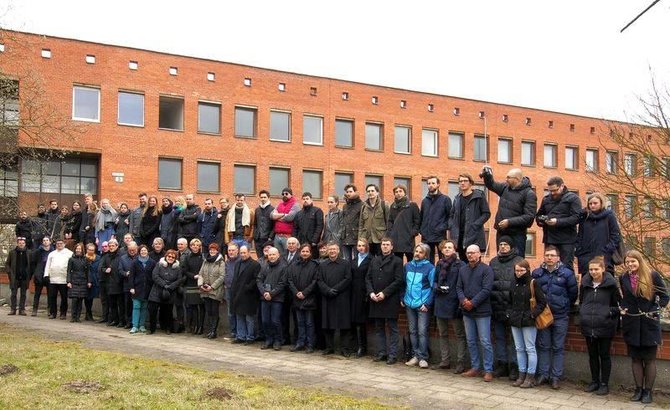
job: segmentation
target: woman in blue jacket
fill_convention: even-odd
[[[429,259],[430,247],[423,243],[421,243],[414,248],[414,259],[405,265],[405,274],[406,290],[401,304],[406,308],[406,312],[411,343],[415,355],[405,364],[409,366],[419,365],[420,368],[428,368],[428,329],[430,320],[429,309],[433,303],[433,288],[435,269]]]

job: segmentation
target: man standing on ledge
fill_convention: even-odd
[[[439,257],[438,248],[439,243],[447,237],[447,231],[449,227],[449,218],[452,206],[452,201],[448,196],[441,193],[439,189],[440,185],[440,179],[436,176],[429,176],[427,180],[428,193],[422,201],[420,215],[421,222],[420,227],[421,240],[429,246],[431,250],[430,259],[434,260]]]

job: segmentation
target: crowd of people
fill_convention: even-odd
[[[659,313],[670,301],[661,275],[651,270],[643,255],[633,250],[622,255],[624,273],[615,275],[616,252],[621,252],[621,237],[617,221],[601,193],[589,194],[586,208],[560,177],[550,177],[540,207],[530,181],[519,168],[508,171],[505,182],[495,181],[490,167],[484,167],[480,175],[488,189],[500,197],[493,225],[496,231],[495,244],[490,244],[484,227],[491,215],[486,195],[474,186],[474,178],[465,172],[458,177],[460,191],[453,199],[441,192],[438,176],[427,178],[428,193],[419,205],[409,199],[406,185],[396,185],[390,204],[381,198],[378,185],[366,185],[364,201],[353,184],[345,186],[343,208],[337,195],[327,197],[327,211],[315,206],[310,192],[301,194],[302,207],[290,188],[283,188],[281,202],[274,207],[267,190],[260,190],[258,206],[252,210],[243,194],[220,199],[218,210],[210,197],[200,207],[191,195],[160,199],[141,192],[137,208],[122,202],[115,208],[107,198],[97,204],[89,194],[69,208],[51,200],[47,208],[39,204],[36,217],[21,211],[16,227],[17,245],[6,258],[11,290],[10,315],[26,315],[26,290],[33,279],[35,290],[31,315],[36,317],[43,288],[47,289],[49,319],[66,319],[70,299],[72,321],[93,320],[92,301],[99,297],[102,308],[101,324],[129,329],[130,333],[185,332],[217,339],[221,305],[224,301],[232,343],[249,345],[261,341],[261,349],[281,350],[287,344],[292,352],[334,354],[339,333],[339,352],[346,357],[367,355],[367,326],[373,327],[376,341],[373,361],[394,365],[403,356],[397,320],[403,308],[409,330],[407,365],[429,368],[429,327],[432,315],[436,317],[439,346],[437,369],[451,369],[465,377],[509,377],[513,385],[524,389],[547,383],[554,389],[560,389],[569,313],[579,298],[580,327],[587,346],[592,380],[585,391],[608,395],[611,366],[610,347],[620,322],[631,359],[636,390],[632,400],[651,403],[656,371],[655,358],[661,339]],[[526,232],[535,222],[544,232],[543,262],[533,270],[525,256]],[[488,246],[496,254],[487,265],[481,259]],[[455,339],[455,352],[448,340],[451,332]]]

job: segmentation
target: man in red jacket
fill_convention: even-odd
[[[274,245],[279,251],[280,255],[285,254],[286,252],[286,243],[288,238],[292,236],[293,231],[294,219],[296,215],[300,210],[300,206],[294,197],[291,189],[287,187],[282,190],[282,202],[278,204],[274,211],[272,212],[271,217],[275,222],[275,232]]]

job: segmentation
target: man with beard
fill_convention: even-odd
[[[474,181],[470,174],[464,173],[458,177],[460,191],[454,199],[449,222],[451,239],[457,244],[457,249],[460,259],[465,261],[467,258],[465,251],[468,246],[472,244],[477,244],[482,252],[486,251],[487,243],[484,229],[484,225],[490,217],[490,209],[484,192],[478,189],[473,189]]]
[[[253,237],[253,232],[254,212],[248,206],[245,201],[245,194],[235,194],[235,207],[228,212],[226,223],[225,243],[233,242],[238,244],[238,246],[250,245]]]
[[[189,244],[193,238],[198,237],[198,218],[201,213],[201,208],[197,205],[195,203],[193,194],[185,195],[186,207],[179,215],[177,220],[178,226],[178,235],[185,238]]]
[[[212,199],[206,198],[204,202],[204,208],[202,212],[198,217],[199,234],[203,248],[208,248],[209,244],[215,242],[216,236],[216,230],[218,218],[218,214],[217,210],[213,205]]]
[[[343,257],[351,262],[357,255],[356,244],[357,246],[359,227],[359,221],[361,210],[363,203],[357,191],[356,185],[351,184],[345,185],[345,193],[344,195],[346,202],[342,210],[342,233],[341,240]]]
[[[394,187],[394,203],[391,205],[388,220],[388,236],[392,241],[395,255],[402,260],[403,255],[409,263],[413,258],[413,252],[415,245],[415,238],[419,234],[420,222],[420,213],[418,205],[414,202],[411,202],[407,196],[407,187],[401,184]]]
[[[47,220],[46,209],[43,204],[38,204],[38,211],[36,217],[31,219],[31,224],[32,228],[31,235],[33,243],[33,248],[35,249],[39,248],[42,244],[42,239],[46,236],[48,236],[49,232],[47,229]]]
[[[257,257],[261,258],[263,248],[263,244],[269,240],[274,238],[274,222],[271,216],[275,208],[271,204],[269,198],[270,196],[269,192],[265,190],[261,190],[259,193],[259,204],[254,213],[254,228],[253,235],[254,245]]]
[[[21,211],[19,215],[19,219],[16,224],[15,229],[15,235],[18,239],[20,237],[25,238],[27,248],[32,250],[33,242],[32,238],[33,224],[31,218],[29,218],[26,211]]]
[[[300,210],[300,207],[294,197],[291,189],[287,187],[282,190],[282,203],[278,204],[274,211],[271,213],[271,217],[275,222],[274,230],[275,232],[274,245],[280,253],[280,255],[285,253],[286,249],[286,242],[288,238],[292,236],[293,230],[293,222],[296,215]]]
[[[49,203],[49,208],[46,212],[46,216],[47,224],[46,226],[48,234],[51,238],[55,238],[53,234],[55,229],[56,222],[61,214],[61,210],[59,208],[58,203],[55,199],[51,199]]]
[[[430,259],[434,260],[438,254],[438,249],[439,243],[447,237],[447,231],[449,227],[449,218],[452,206],[452,202],[450,198],[440,192],[440,179],[436,176],[429,176],[426,181],[428,189],[428,193],[422,201],[420,214],[421,220],[420,229],[420,233],[422,237],[422,242],[426,243],[431,249]]]
[[[138,195],[139,201],[139,206],[132,210],[130,217],[130,231],[135,239],[140,237],[140,228],[142,216],[147,205],[147,194],[143,192]]]
[[[175,249],[177,237],[176,232],[176,212],[174,208],[174,204],[172,200],[166,197],[162,198],[161,210],[160,235],[164,242],[167,249]]]
[[[324,215],[322,210],[318,207],[314,206],[311,192],[306,192],[302,194],[303,207],[296,215],[293,228],[293,236],[296,237],[300,244],[310,244],[312,252],[312,257],[316,257],[318,253],[317,245],[321,238],[323,227]]]
[[[16,315],[18,307],[18,315],[26,316],[25,306],[27,289],[29,284],[32,268],[34,265],[34,255],[28,250],[26,238],[22,237],[17,237],[17,246],[9,253],[5,262],[5,267],[9,277],[11,294],[10,295],[10,310],[9,315]],[[17,294],[20,290],[21,296],[17,305]]]
[[[366,186],[367,200],[363,202],[359,223],[359,239],[363,238],[367,240],[369,245],[369,251],[370,255],[375,256],[381,253],[381,239],[385,236],[387,228],[387,223],[389,211],[388,206],[379,196],[379,187],[373,183]]]

